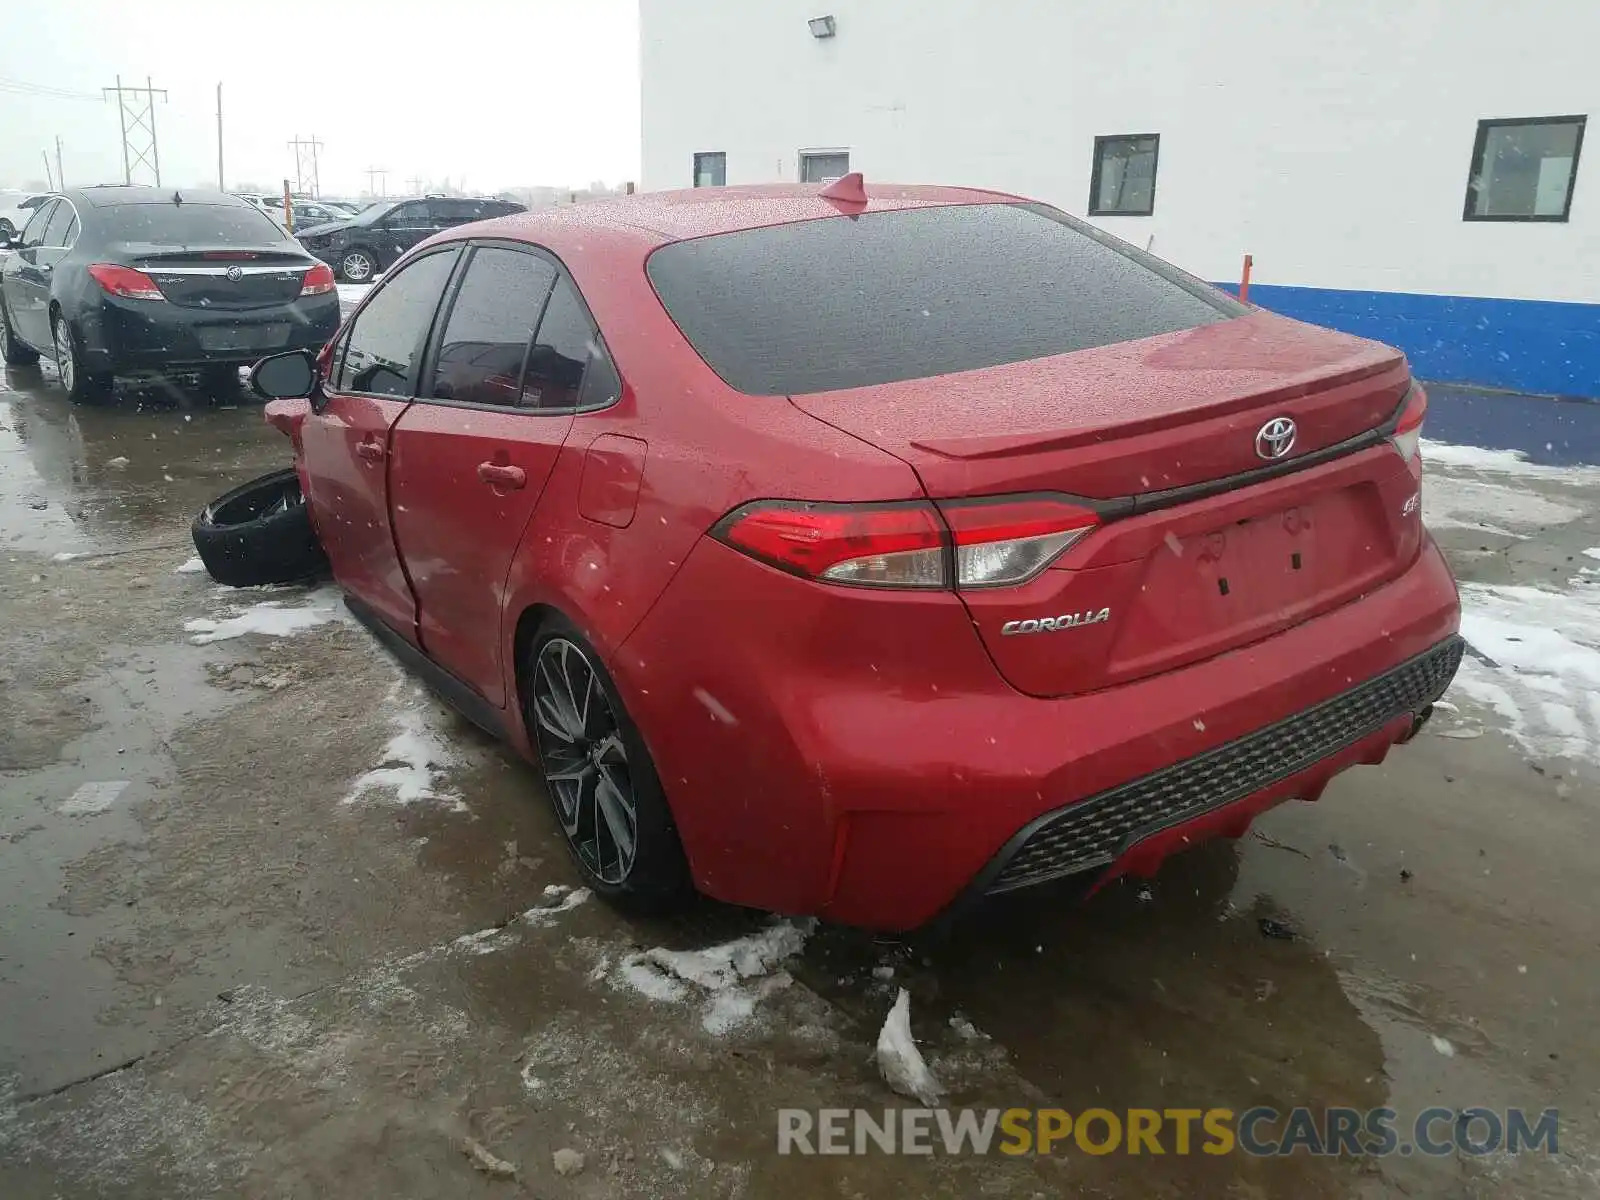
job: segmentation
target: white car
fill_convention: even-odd
[[[33,214],[34,210],[51,198],[51,193],[36,194],[12,193],[0,193],[0,233],[9,237],[21,231]]]

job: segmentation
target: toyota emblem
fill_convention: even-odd
[[[1287,455],[1293,447],[1297,431],[1296,424],[1291,418],[1280,416],[1269,421],[1258,430],[1255,440],[1255,449],[1258,456],[1265,460],[1277,460]]]
[[[225,273],[228,280],[235,282],[239,281],[243,275],[243,271],[241,267],[235,265],[227,268]]]

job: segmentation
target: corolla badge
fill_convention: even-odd
[[[1008,621],[1002,626],[1001,635],[1006,636],[1025,634],[1055,632],[1108,621],[1111,614],[1109,607],[1098,610],[1090,610],[1051,617]]]
[[[1297,432],[1296,424],[1291,418],[1280,416],[1270,420],[1259,429],[1255,438],[1255,449],[1258,457],[1268,461],[1279,459],[1288,454],[1294,445]]]

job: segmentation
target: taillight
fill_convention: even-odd
[[[1413,383],[1408,392],[1394,432],[1390,440],[1403,459],[1409,463],[1417,458],[1422,427],[1427,407],[1427,398],[1424,390],[1419,384]]]
[[[819,581],[877,587],[973,589],[1014,585],[1029,581],[1100,523],[1097,513],[1052,495],[999,497],[940,502],[937,509],[922,502],[855,504],[761,501],[742,506],[720,521],[712,534],[726,543],[783,570]]]
[[[324,263],[318,263],[309,270],[304,277],[301,293],[302,297],[324,294],[333,291],[336,285],[335,277],[330,267]]]
[[[90,276],[109,294],[125,298],[144,300],[163,301],[165,297],[153,279],[143,272],[126,266],[102,263],[90,265],[87,269]]]
[[[920,502],[877,504],[839,504],[778,501],[759,501],[744,506],[725,517],[713,531],[720,540],[772,565],[798,575],[834,583],[903,588],[947,588],[946,533],[932,507]]]
[[[957,588],[970,589],[1015,585],[1033,578],[1100,523],[1098,513],[1060,498],[1045,496],[1009,496],[941,503],[940,508],[954,535]]]

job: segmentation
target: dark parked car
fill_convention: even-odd
[[[522,204],[490,199],[430,197],[424,199],[379,201],[347,220],[296,230],[300,244],[334,268],[340,279],[354,283],[366,283],[393,264],[405,251],[439,232],[476,221],[526,211]]]
[[[339,327],[340,311],[331,269],[302,250],[284,230],[243,199],[214,192],[185,192],[143,187],[107,187],[68,191],[37,209],[20,235],[0,242],[14,250],[0,267],[0,348],[7,366],[27,365],[44,353],[56,358],[64,388],[76,403],[108,392],[113,377],[201,373],[209,387],[222,390],[236,383],[238,367],[272,351],[321,347]]]

